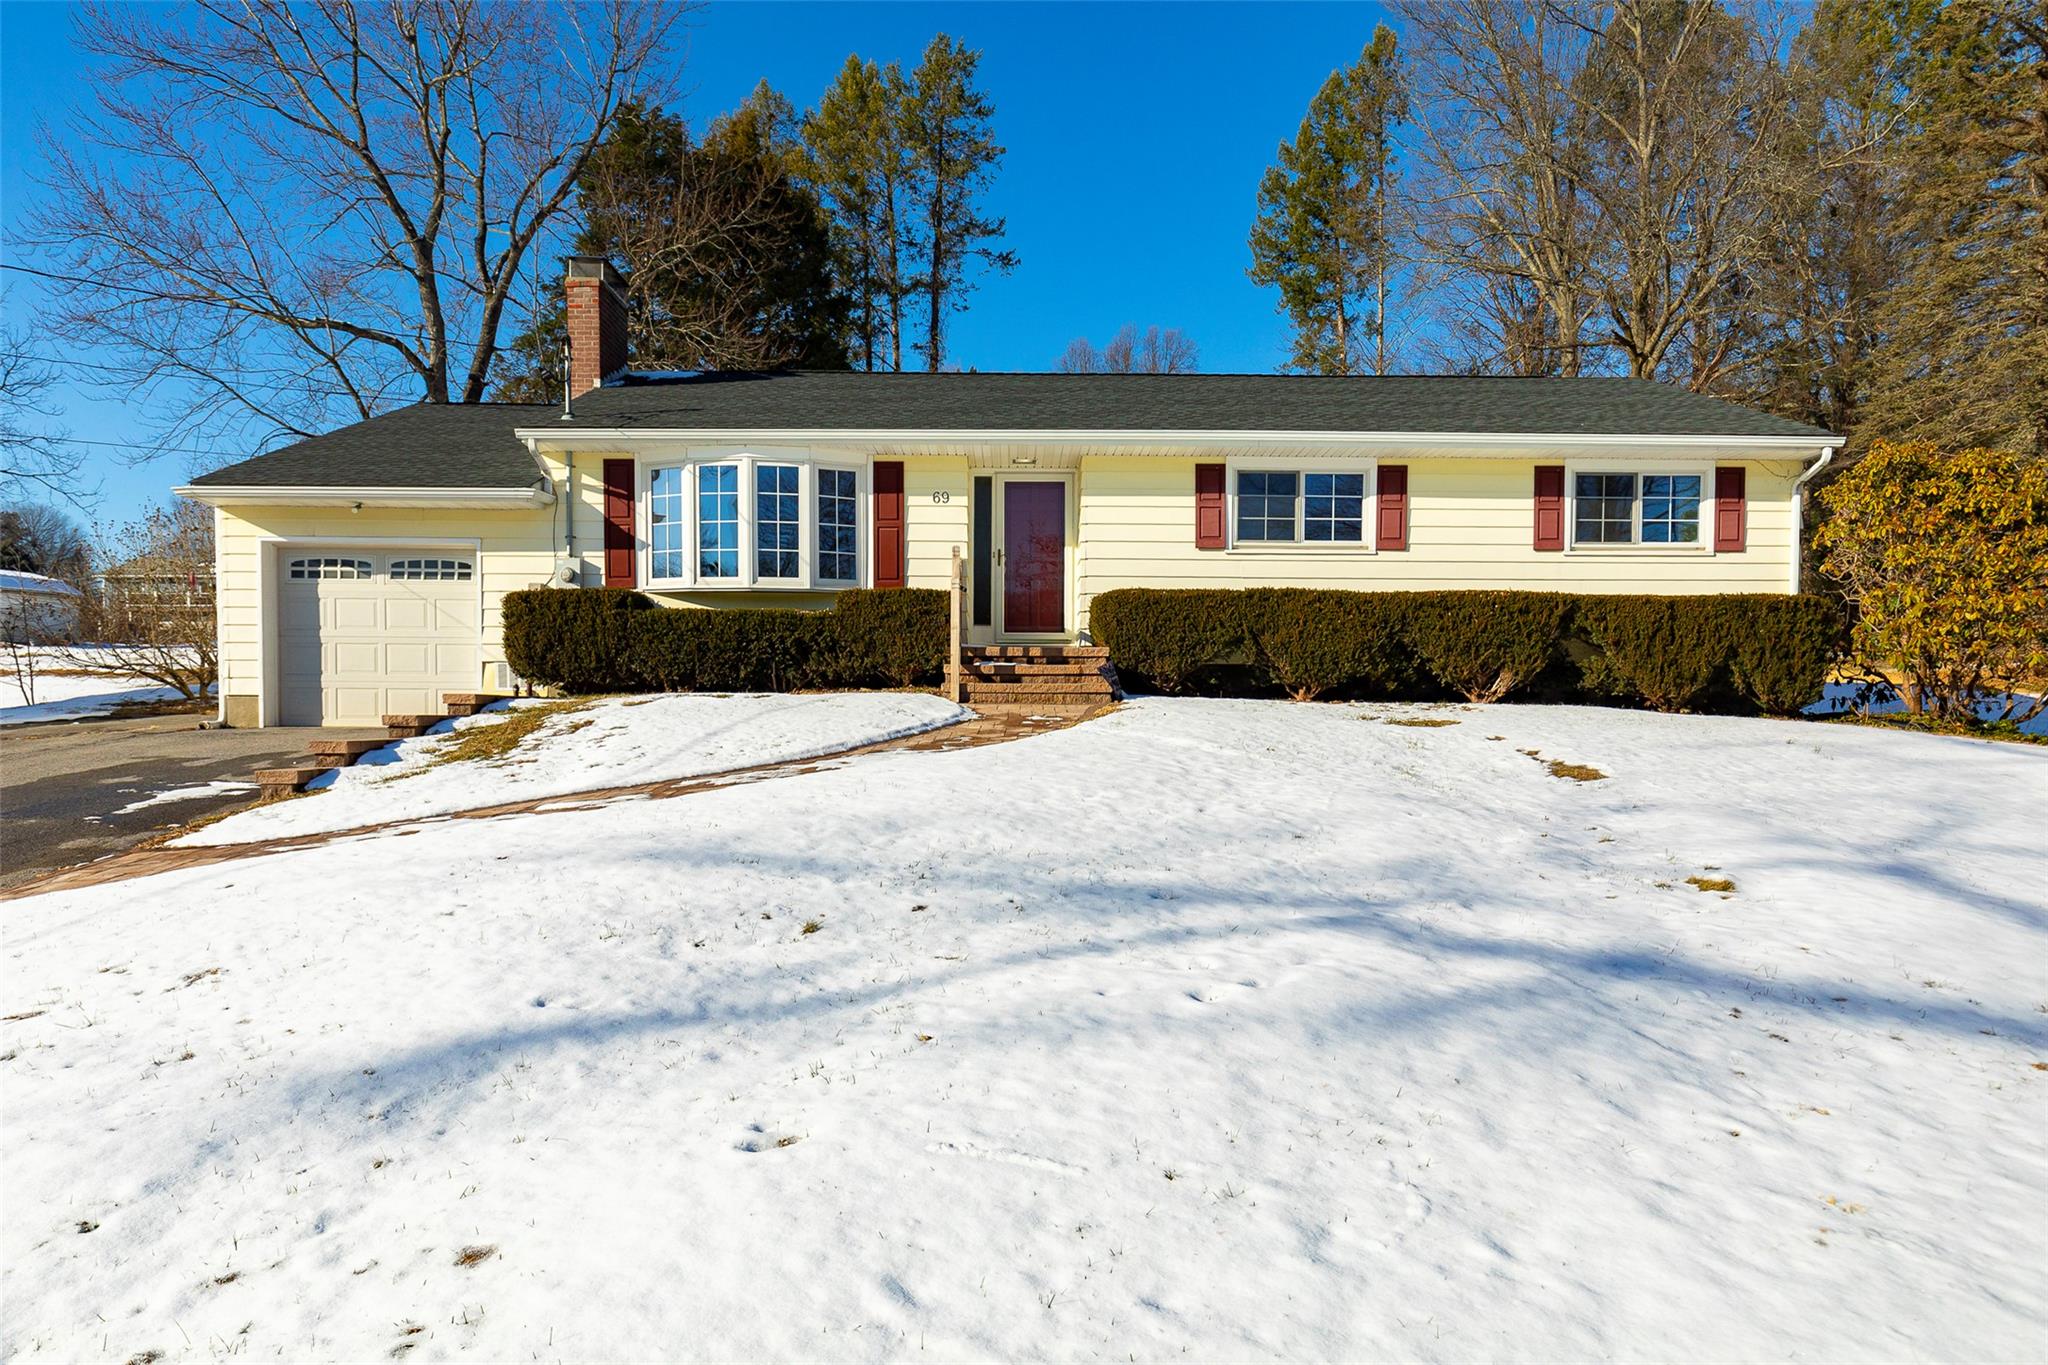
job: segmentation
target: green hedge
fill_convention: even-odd
[[[663,691],[769,691],[933,684],[943,677],[949,627],[945,593],[931,589],[846,590],[826,612],[771,608],[662,609],[635,591],[531,589],[505,595],[504,632],[507,660],[527,680],[573,693]]]
[[[1840,637],[1835,608],[1821,598],[1766,595],[1684,597],[1499,591],[1375,593],[1299,589],[1181,590],[1118,589],[1095,597],[1091,606],[1092,628],[1126,682],[1170,691],[1279,692],[1302,699],[1324,696],[1459,697],[1482,703],[1516,696],[1563,700],[1619,700],[1663,710],[1739,710],[1791,715],[1818,697]]]

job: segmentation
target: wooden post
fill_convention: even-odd
[[[947,698],[956,704],[961,704],[964,696],[962,677],[964,577],[961,548],[956,545],[952,548],[949,587],[950,645],[947,668]]]

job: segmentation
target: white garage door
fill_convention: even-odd
[[[474,555],[466,551],[407,549],[386,551],[284,552],[279,575],[279,723],[289,725],[377,724],[384,714],[442,713],[444,691],[474,691],[479,685],[478,651],[480,604]]]

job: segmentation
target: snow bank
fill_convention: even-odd
[[[502,721],[502,712],[457,719],[432,734],[381,749],[315,783],[316,798],[250,809],[176,841],[185,845],[234,843],[355,828],[393,820],[423,818],[517,801],[717,773],[757,764],[794,761],[920,732],[962,720],[968,712],[930,693],[682,695],[603,699],[552,717],[505,760],[435,764],[457,730]]]
[[[2048,756],[2027,747],[1802,723],[1547,708],[1421,709],[1145,700],[1084,726],[984,749],[875,755],[799,777],[600,809],[441,825],[9,905],[0,1031],[7,1216],[0,1230],[0,1357],[380,1359],[409,1343],[413,1359],[1746,1358],[2039,1359],[2048,1293],[2048,862],[2040,845]],[[1585,784],[1551,776],[1549,758],[1609,774]],[[1460,721],[1442,729],[1386,724],[1408,714]]]
[[[62,669],[62,676],[38,671],[34,679],[35,704],[29,704],[22,681],[0,655],[0,665],[9,669],[0,675],[0,700],[18,703],[0,706],[0,726],[42,721],[84,718],[113,711],[126,702],[173,700],[181,695],[173,688],[163,687],[123,672],[90,670],[93,646],[78,646],[66,651],[37,649],[37,669]]]

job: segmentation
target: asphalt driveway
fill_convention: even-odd
[[[229,790],[130,808],[156,794],[219,782],[247,782],[254,769],[301,757],[311,737],[383,737],[380,730],[305,729],[199,730],[193,715],[0,727],[0,887],[17,885],[54,869],[89,861],[125,849],[161,830],[252,801],[255,789]]]

